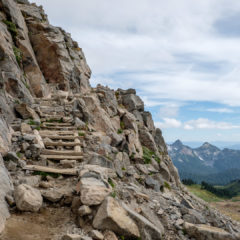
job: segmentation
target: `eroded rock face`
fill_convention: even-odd
[[[10,147],[11,137],[11,132],[12,132],[5,120],[0,117],[0,153],[4,154],[9,151]]]
[[[93,226],[98,229],[105,230],[111,230],[118,234],[122,236],[131,237],[140,237],[139,229],[138,228],[136,224],[127,214],[127,213],[119,204],[114,198],[109,197],[105,199],[105,200],[100,207],[95,217],[93,222]]]
[[[7,204],[5,201],[5,196],[14,189],[13,188],[13,187],[10,176],[8,173],[7,169],[5,168],[3,160],[1,154],[0,155],[0,234],[4,228],[6,218],[10,217]]]
[[[39,97],[45,96],[46,90],[45,92],[46,87],[45,80],[38,66],[28,35],[28,29],[25,22],[24,18],[18,6],[15,1],[11,0],[2,0],[1,3],[4,9],[7,18],[11,20],[16,26],[17,30],[17,36],[12,36],[13,45],[12,49],[16,52],[17,51],[13,49],[19,48],[22,54],[22,58],[21,60],[22,66],[26,75],[27,80],[31,87],[32,93]],[[20,85],[19,78],[20,77],[23,79],[25,77],[18,75],[22,75],[21,70],[20,72],[18,66],[15,61],[15,65],[13,73],[17,81]],[[15,56],[12,58],[15,59]]]
[[[85,92],[90,88],[88,79],[91,77],[91,72],[86,62],[85,57],[82,51],[76,42],[72,41],[70,34],[68,34],[63,30],[59,28],[54,27],[45,22],[34,21],[31,19],[27,19],[27,24],[29,29],[31,33],[30,39],[34,50],[41,70],[48,84],[49,83],[56,83],[58,88],[61,90],[71,90],[74,92]]]
[[[25,184],[22,184],[15,188],[14,195],[17,207],[20,211],[24,211],[37,212],[41,208],[43,201],[40,191],[30,186]]]
[[[104,109],[109,115],[111,117],[113,117],[117,115],[118,102],[117,101],[114,90],[109,89],[108,87],[104,87],[100,85],[98,85],[96,89],[96,93],[98,94],[98,97],[100,101],[101,105]]]

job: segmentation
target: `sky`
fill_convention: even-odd
[[[135,88],[138,95],[145,101],[145,109],[151,112],[156,126],[161,128],[166,141],[171,142],[177,139],[184,141],[211,142],[221,141],[226,142],[240,142],[240,5],[240,1],[232,0],[203,0],[199,1],[185,0],[117,0],[67,0],[34,0],[39,5],[43,5],[51,24],[61,27],[70,33],[84,51],[89,65],[92,70],[91,84],[94,86],[99,83],[115,89],[120,88]]]

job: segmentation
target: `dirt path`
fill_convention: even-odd
[[[57,240],[61,239],[61,235],[58,234],[61,233],[68,232],[68,229],[72,229],[73,223],[71,219],[74,219],[71,216],[71,212],[69,208],[48,208],[39,213],[30,213],[12,214],[11,218],[7,221],[5,229],[3,233],[0,237],[0,240]]]

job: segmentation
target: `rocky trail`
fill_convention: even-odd
[[[91,87],[89,81],[91,73],[82,50],[63,29],[50,25],[43,8],[24,0],[0,0],[0,174],[0,240],[7,240],[155,240],[240,240],[240,224],[211,208],[204,202],[191,195],[181,184],[177,170],[168,154],[161,130],[155,127],[151,113],[145,110],[143,102],[134,89],[124,90],[120,89],[114,90],[104,86]]]

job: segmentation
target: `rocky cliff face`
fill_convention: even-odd
[[[190,239],[194,237],[198,239],[239,239],[239,227],[230,220],[206,208],[206,205],[187,193],[181,185],[177,171],[170,158],[160,129],[155,128],[151,114],[144,110],[144,104],[133,89],[115,91],[100,85],[92,89],[89,83],[91,72],[81,49],[64,30],[50,25],[42,8],[23,0],[0,0],[0,109],[1,113],[0,126],[0,151],[4,158],[4,164],[0,163],[0,169],[5,173],[0,175],[0,188],[3,211],[0,220],[1,230],[8,211],[4,198],[6,199],[13,214],[16,209],[22,212],[40,212],[35,218],[41,217],[41,209],[47,208],[51,212],[60,206],[72,212],[63,216],[73,225],[65,226],[63,220],[52,234],[49,224],[43,227],[39,234],[31,233],[38,239],[45,237],[46,229],[51,232],[51,239],[58,239],[68,232],[62,239],[151,239]],[[11,239],[11,232],[8,227],[0,239]],[[14,191],[9,177],[6,167],[10,173],[14,186]]]

